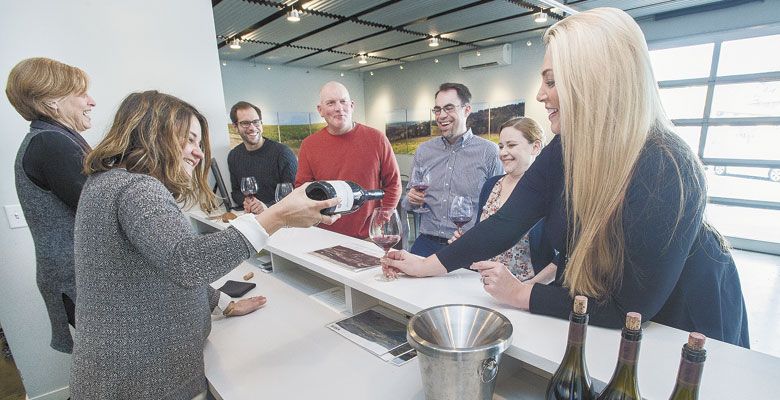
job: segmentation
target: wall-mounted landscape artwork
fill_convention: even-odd
[[[435,121],[435,117],[430,110],[415,110],[397,109],[387,114],[386,127],[386,134],[391,143],[396,154],[414,154],[419,145],[433,137],[438,137],[440,133]],[[495,104],[491,104],[484,102],[472,103],[472,111],[467,120],[467,126],[471,128],[473,133],[494,142],[498,142],[498,130],[501,124],[513,117],[524,116],[525,112],[525,105],[523,100]]]
[[[325,123],[317,113],[307,112],[278,112],[274,113],[264,113],[263,118],[263,136],[287,145],[291,148],[296,155],[300,148],[300,144],[305,137],[325,127]],[[231,148],[242,142],[240,135],[232,124],[228,124],[228,129]]]

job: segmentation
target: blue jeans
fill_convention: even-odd
[[[422,257],[428,257],[447,245],[447,239],[425,234],[420,234],[416,239],[411,248],[410,253],[418,255]]]

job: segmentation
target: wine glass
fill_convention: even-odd
[[[275,202],[278,202],[277,203],[283,198],[288,195],[293,191],[293,187],[292,183],[279,183],[276,185],[275,194]]]
[[[473,206],[471,200],[465,196],[455,196],[452,201],[450,206],[449,215],[450,220],[457,226],[459,234],[463,235],[462,227],[469,222],[470,222],[473,217]]]
[[[431,179],[430,178],[430,173],[425,169],[421,167],[415,167],[412,172],[412,176],[410,181],[411,187],[416,190],[424,193],[430,186]],[[412,211],[418,213],[425,213],[430,212],[430,210],[425,203],[423,205],[413,208]]]
[[[241,178],[240,187],[241,191],[245,197],[245,198],[254,197],[258,190],[258,185],[254,176],[245,177]]]
[[[384,250],[386,256],[390,249],[401,240],[401,224],[399,216],[395,208],[385,207],[378,207],[373,210],[370,221],[369,232],[370,239]],[[395,278],[388,278],[382,272],[380,280],[390,281]]]

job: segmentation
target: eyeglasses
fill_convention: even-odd
[[[439,115],[443,111],[447,113],[448,114],[452,113],[457,107],[463,107],[463,105],[456,105],[448,104],[443,107],[438,107],[438,106],[431,109],[431,110],[435,115]]]
[[[260,119],[258,119],[250,121],[241,121],[237,124],[243,128],[249,128],[251,124],[258,128],[260,127],[262,122]]]

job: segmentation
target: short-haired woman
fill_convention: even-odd
[[[76,334],[70,387],[73,398],[83,399],[191,399],[203,395],[207,387],[204,371],[203,348],[210,329],[210,313],[217,306],[219,294],[208,285],[264,247],[270,235],[283,226],[307,227],[319,223],[331,223],[338,218],[321,215],[320,210],[337,204],[339,200],[314,201],[307,198],[303,186],[259,215],[245,214],[232,221],[229,229],[206,235],[195,234],[179,205],[199,204],[207,212],[215,206],[215,199],[207,183],[210,155],[207,120],[191,105],[175,97],[155,91],[130,94],[120,105],[112,125],[104,139],[85,160],[85,172],[88,176],[76,218],[75,247],[78,297],[76,303]],[[254,311],[260,304],[251,303],[241,305],[242,313]]]
[[[599,8],[572,15],[550,27],[543,37],[547,50],[541,72],[542,84],[536,99],[545,104],[555,138],[545,148],[517,186],[505,205],[492,217],[468,231],[462,238],[428,258],[420,261],[399,252],[389,253],[394,260],[384,260],[386,273],[392,274],[399,270],[414,276],[438,275],[490,257],[512,246],[523,233],[544,216],[547,235],[566,261],[561,280],[552,285],[529,285],[508,278],[501,268],[479,268],[486,290],[500,301],[531,312],[565,318],[569,315],[573,295],[583,294],[595,299],[590,319],[592,324],[618,328],[627,311],[638,311],[653,321],[687,331],[699,331],[710,337],[745,347],[749,346],[747,317],[738,274],[730,253],[717,231],[703,220],[707,196],[703,168],[690,148],[673,132],[673,127],[663,111],[644,36],[635,21],[625,12],[612,8]]]
[[[47,58],[30,58],[19,62],[10,72],[6,88],[6,94],[10,102],[21,116],[30,123],[30,129],[20,145],[15,164],[15,179],[17,194],[34,241],[36,257],[36,280],[48,312],[52,331],[51,348],[68,353],[72,352],[73,343],[68,324],[75,325],[74,308],[76,297],[73,257],[73,233],[74,219],[80,194],[86,177],[82,173],[83,158],[91,148],[80,134],[91,127],[90,113],[96,104],[88,92],[88,78],[84,70]]]
[[[495,214],[506,202],[517,184],[534,161],[544,146],[544,132],[535,120],[528,117],[514,117],[503,123],[499,129],[499,158],[506,174],[490,178],[484,183],[479,197],[477,222],[484,220]],[[544,237],[544,220],[540,221],[512,247],[480,265],[506,269],[516,278],[527,283],[549,283],[554,279],[557,268],[553,261],[555,257],[555,251]],[[450,243],[459,238],[461,235],[457,229],[451,238]]]

